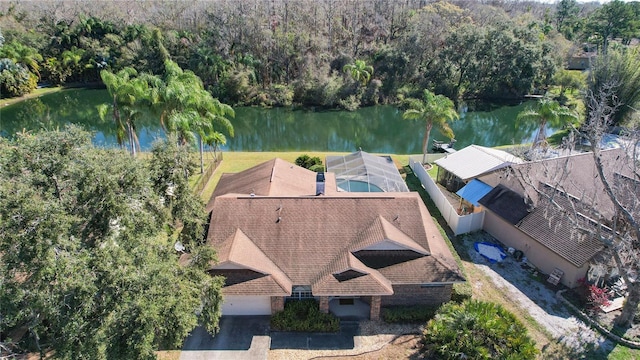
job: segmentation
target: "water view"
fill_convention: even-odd
[[[349,152],[361,149],[369,152],[407,154],[420,153],[424,127],[422,123],[402,119],[402,112],[393,106],[377,106],[360,109],[354,112],[340,111],[323,111],[319,112],[278,108],[271,109],[242,107],[236,109],[236,118],[232,120],[235,130],[235,137],[229,139],[223,151],[340,151]],[[66,123],[78,124],[95,133],[93,142],[99,146],[113,147],[117,145],[114,128],[110,116],[104,121],[98,117],[97,105],[110,102],[110,98],[106,90],[71,89],[28,100],[0,109],[0,136],[9,136],[22,131],[63,128]],[[499,145],[518,144],[531,141],[537,128],[537,123],[515,123],[516,115],[525,108],[526,103],[513,106],[503,106],[487,111],[464,111],[459,120],[453,123],[452,127],[456,135],[456,148],[460,149],[472,143],[490,147]],[[156,115],[145,114],[137,121],[138,135],[143,150],[148,150],[154,140],[164,136]],[[432,139],[449,141],[435,129],[431,133]],[[556,129],[548,129],[549,134]]]

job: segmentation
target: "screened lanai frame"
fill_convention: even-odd
[[[338,191],[357,192],[408,192],[409,190],[390,156],[380,156],[372,155],[362,151],[359,151],[354,153],[343,156],[327,156],[326,161],[327,172],[331,172],[335,174]]]

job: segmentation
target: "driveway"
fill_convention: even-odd
[[[354,337],[359,335],[359,325],[357,321],[341,321],[340,327],[340,331],[336,333],[321,333],[287,332],[271,332],[271,349],[288,349],[311,350],[322,350],[329,349],[334,350],[351,349],[355,348]]]
[[[220,320],[220,331],[214,338],[201,327],[197,327],[185,341],[180,358],[182,360],[222,359],[226,360],[241,359],[267,359],[267,355],[271,342],[269,334],[269,316],[223,316]]]

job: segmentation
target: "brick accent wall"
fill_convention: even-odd
[[[393,285],[394,294],[390,296],[382,296],[382,306],[405,305],[438,305],[451,300],[452,284],[447,285],[431,287],[422,287],[419,285]]]
[[[370,320],[379,320],[380,318],[381,298],[381,296],[373,296],[371,297],[370,308]]]
[[[321,296],[319,299],[319,308],[320,312],[325,313],[329,313],[329,297],[325,296]]]
[[[278,312],[280,312],[284,310],[284,304],[285,302],[284,297],[280,296],[272,296],[271,299],[271,313],[272,315]]]

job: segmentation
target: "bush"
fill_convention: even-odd
[[[464,283],[455,283],[452,289],[451,300],[457,303],[461,303],[472,298],[472,289],[471,285],[466,282]]]
[[[317,301],[311,299],[298,301],[288,301],[285,305],[284,311],[277,313],[271,317],[271,327],[276,330],[283,331],[318,332],[335,332],[339,331],[339,319],[333,315],[320,312]]]
[[[527,329],[517,320],[513,314],[504,309],[501,305],[493,303],[468,300],[461,304],[449,303],[441,307],[434,318],[427,323],[422,338],[422,351],[427,359],[467,359],[471,360],[500,359],[535,359],[537,352],[534,341],[527,334]]]
[[[295,164],[302,167],[303,167],[307,169],[311,169],[313,167],[318,165],[322,166],[322,160],[318,157],[311,157],[306,154],[304,154],[295,159]],[[311,170],[314,171],[316,170]]]
[[[385,322],[390,323],[423,323],[432,319],[437,311],[439,307],[425,306],[397,306],[395,307],[386,307],[382,309],[382,317]]]
[[[20,64],[15,64],[12,60],[4,58],[6,59],[0,59],[0,94],[3,97],[18,97],[32,92],[37,86],[37,77]]]
[[[310,170],[316,172],[324,172],[325,170],[325,166],[320,163],[321,164],[316,164],[311,166],[309,169]]]

